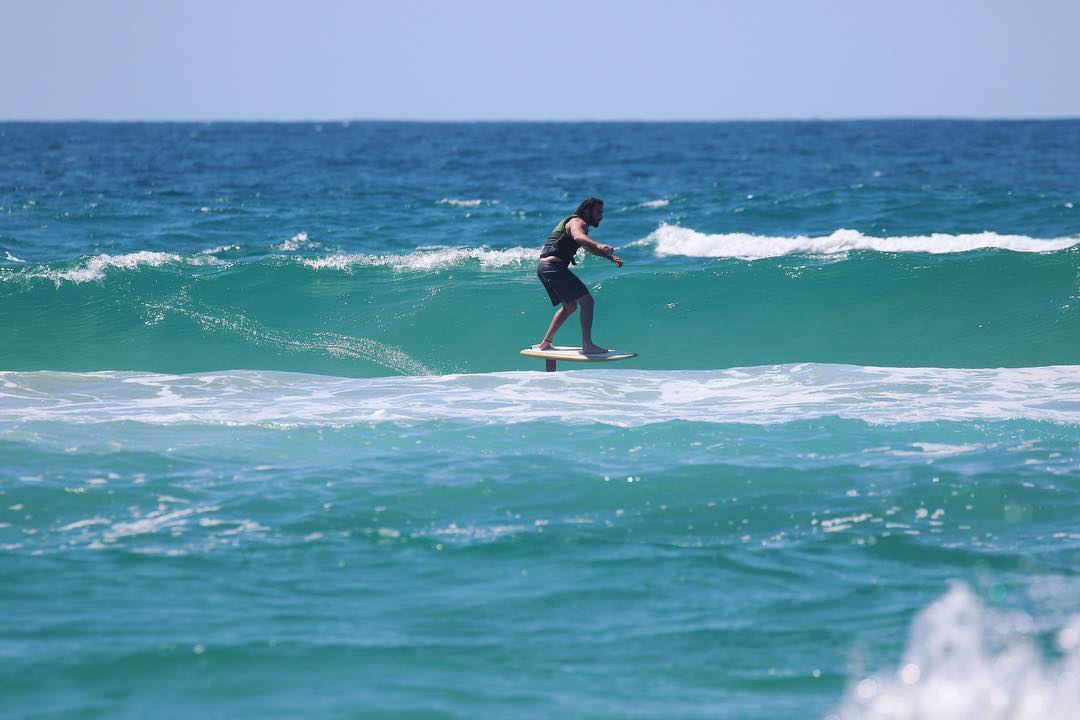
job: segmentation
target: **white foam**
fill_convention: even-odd
[[[157,267],[173,262],[179,262],[183,260],[179,254],[151,251],[141,251],[117,255],[102,254],[88,258],[72,267],[65,269],[57,269],[44,265],[34,266],[2,277],[6,280],[17,278],[42,278],[50,280],[58,286],[64,281],[80,283],[103,280],[108,269],[133,270],[142,266]],[[218,259],[208,260],[203,258],[194,264],[212,262]]]
[[[221,259],[211,254],[203,253],[186,259],[186,263],[193,266],[203,266],[210,265],[227,267],[231,267],[233,263]]]
[[[663,198],[665,199],[659,199],[643,202],[638,205],[638,207],[648,209],[657,209],[667,207],[670,203],[669,199]]]
[[[170,510],[162,506],[143,517],[127,522],[115,522],[105,531],[103,538],[105,542],[114,542],[122,538],[146,534],[153,534],[167,530],[181,529],[187,525],[187,518],[196,513],[210,511],[217,508],[185,508],[178,510]]]
[[[0,428],[32,421],[87,423],[130,421],[142,423],[285,426],[316,425],[337,426],[378,422],[455,420],[487,424],[531,422],[597,423],[627,427],[674,421],[768,425],[824,417],[853,419],[878,424],[1022,419],[1080,425],[1080,366],[993,369],[887,368],[815,364],[802,364],[701,371],[567,370],[558,373],[514,372],[467,375],[343,378],[280,372],[238,371],[185,375],[120,372],[77,373],[37,372],[0,372],[5,391],[0,397]],[[347,344],[342,352],[367,352]]]
[[[240,250],[240,245],[236,244],[224,245],[202,250],[200,254],[207,255],[212,255],[223,252],[237,251]]]
[[[989,248],[1004,249],[1019,252],[1048,252],[1061,250],[1080,244],[1080,237],[1065,237],[1050,239],[1039,239],[1021,235],[1004,235],[992,232],[954,235],[939,233],[921,236],[873,237],[854,230],[839,229],[827,236],[812,237],[804,236],[765,236],[740,233],[705,234],[686,227],[664,224],[645,238],[631,244],[653,247],[656,254],[662,256],[717,257],[755,259],[792,255],[834,255],[863,250],[898,253],[918,252],[938,254],[963,252]]]
[[[128,508],[129,517],[112,519],[100,516],[74,521],[56,528],[56,532],[73,533],[64,540],[68,543],[81,542],[92,548],[101,548],[132,541],[152,540],[154,535],[170,542],[181,536],[190,534],[197,538],[201,529],[202,537],[213,542],[234,542],[241,535],[269,532],[269,528],[253,520],[244,518],[224,518],[211,515],[222,510],[218,505],[193,505],[188,501],[161,495],[156,506],[147,512],[137,507]],[[151,546],[131,547],[134,552],[175,554],[185,552],[183,549]],[[183,505],[179,509],[168,503]]]
[[[954,445],[938,443],[922,442],[916,442],[911,444],[914,450],[901,449],[889,451],[889,455],[902,456],[944,457],[962,454],[979,450],[981,447],[974,445]]]
[[[289,239],[275,246],[278,250],[289,252],[295,251],[309,244],[309,235],[305,232],[301,231]],[[318,245],[316,242],[312,245]]]
[[[9,251],[5,251],[5,259],[12,262],[25,263],[25,261],[13,255]]]
[[[1071,720],[1080,716],[1080,615],[1075,615],[1059,624],[1056,634],[1061,659],[1048,659],[1038,650],[1031,636],[1036,623],[1023,612],[998,612],[986,608],[968,587],[958,584],[916,616],[910,631],[907,647],[896,670],[859,678],[851,683],[838,710],[825,717],[829,720]]]
[[[110,268],[125,270],[133,270],[141,266],[158,267],[171,262],[177,262],[182,259],[179,255],[171,253],[147,251],[140,251],[118,255],[101,254],[91,258],[80,265],[65,271],[51,270],[44,270],[43,276],[53,280],[58,286],[62,280],[67,280],[77,283],[100,280],[104,278],[106,270]]]
[[[540,249],[519,247],[504,249],[439,247],[420,249],[409,253],[376,255],[360,254],[337,254],[323,257],[302,259],[303,264],[315,270],[328,269],[347,271],[359,266],[388,267],[398,271],[428,271],[447,268],[472,262],[478,262],[481,268],[488,269],[516,266],[537,261]]]
[[[73,522],[60,527],[57,530],[61,532],[65,532],[97,525],[107,525],[111,523],[108,519],[101,517],[95,517],[87,519]]]
[[[468,208],[478,207],[484,204],[497,204],[498,200],[487,200],[478,198],[474,199],[460,199],[444,197],[435,203],[441,205],[448,205],[456,207],[470,207]]]

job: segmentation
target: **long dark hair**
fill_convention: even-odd
[[[584,213],[595,205],[604,205],[603,200],[590,196],[580,203],[574,214],[583,217]]]

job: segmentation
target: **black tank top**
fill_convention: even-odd
[[[566,229],[566,224],[572,219],[580,216],[572,214],[563,219],[552,231],[541,251],[540,258],[555,256],[568,264],[575,264],[574,257],[579,247]]]

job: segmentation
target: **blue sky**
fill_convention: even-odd
[[[449,120],[760,119],[900,117],[1080,117],[1079,0],[760,0],[579,1],[395,0],[389,2],[202,0],[1,0],[0,67],[5,68],[0,119],[206,120],[403,119]]]

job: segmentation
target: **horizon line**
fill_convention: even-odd
[[[835,122],[839,123],[917,121],[990,122],[1027,122],[1080,120],[1080,115],[1013,116],[941,115],[880,115],[882,116],[794,117],[673,118],[584,118],[566,119],[544,118],[446,118],[442,119],[401,117],[333,118],[108,118],[81,117],[61,118],[0,118],[0,124],[37,123],[160,124],[211,124],[215,123],[276,124],[359,124],[390,123],[413,124],[674,124],[767,123],[785,123]]]

